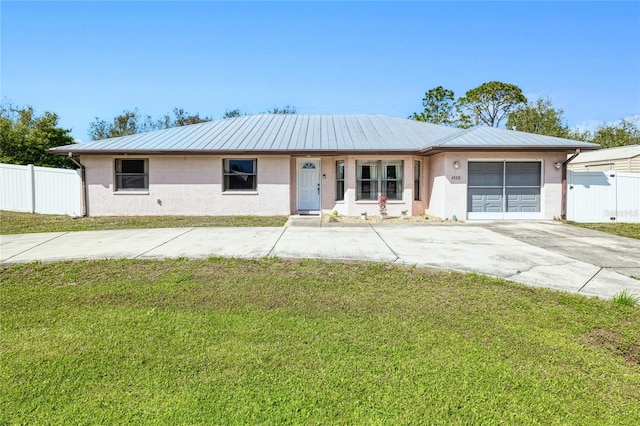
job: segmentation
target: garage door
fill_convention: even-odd
[[[468,162],[468,219],[494,219],[525,218],[536,219],[541,218],[540,207],[541,179],[541,162],[490,161],[492,162]]]

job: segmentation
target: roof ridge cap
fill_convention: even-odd
[[[460,131],[458,133],[447,136],[444,137],[435,141],[432,145],[433,147],[438,146],[440,146],[457,138],[464,135],[472,132],[473,131],[486,126],[476,125],[474,126],[469,128],[463,129],[459,129]]]

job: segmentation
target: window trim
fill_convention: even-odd
[[[148,193],[149,189],[149,158],[114,158],[114,184],[113,188],[115,193]],[[136,188],[121,188],[118,184],[120,176],[142,176],[144,179],[144,187]],[[120,163],[120,170],[122,167],[122,161],[144,161],[144,173],[126,173],[118,171],[119,167],[118,166]]]
[[[385,160],[356,160],[356,201],[365,202],[377,202],[379,196],[383,195],[387,196],[390,202],[404,201],[404,183],[405,179],[404,166],[404,160]],[[360,182],[365,182],[363,181],[374,182],[376,186],[376,191],[375,198],[360,198]],[[375,178],[363,179],[358,177],[359,173],[359,168],[362,163],[376,164],[377,165]],[[389,164],[400,163],[395,165],[400,167],[401,178],[384,178],[384,166]],[[395,193],[399,194],[399,198],[390,198],[386,190],[386,183],[391,181],[399,183],[400,190]]]
[[[414,201],[422,201],[421,193],[420,189],[421,185],[422,165],[422,160],[414,160],[414,174],[413,178],[414,182],[414,186],[413,190],[414,198],[413,196]]]
[[[345,201],[345,194],[346,190],[345,185],[345,160],[336,160],[335,164],[336,182],[335,188],[336,192],[335,199],[337,201]],[[340,163],[342,166],[342,175],[341,178],[339,172],[340,168]],[[340,183],[342,183],[342,192],[340,189]]]
[[[258,185],[258,169],[257,158],[239,158],[236,157],[232,158],[222,158],[222,193],[257,193]],[[237,176],[237,173],[226,173],[228,161],[234,161],[232,160],[243,161],[253,161],[253,173],[243,173],[241,174],[254,177],[252,188],[248,188],[244,189],[240,188],[226,188],[226,176]]]

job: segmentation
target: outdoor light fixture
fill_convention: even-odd
[[[563,164],[559,161],[554,164],[555,169],[560,169],[562,165]]]
[[[460,165],[459,161],[454,161],[453,164],[454,169],[458,169],[460,166]]]

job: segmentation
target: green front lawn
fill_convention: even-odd
[[[100,230],[155,228],[190,227],[221,227],[261,226],[278,227],[283,226],[287,219],[285,216],[146,216],[83,217],[75,219],[65,215],[48,215],[0,211],[0,234],[9,234]]]
[[[631,238],[640,239],[640,223],[587,223],[567,222],[572,225],[595,230]]]
[[[91,261],[7,266],[0,268],[0,424],[286,424],[587,424],[636,425],[640,419],[640,309],[601,300],[523,286],[482,276],[375,264],[270,259],[244,260],[214,258],[205,260],[121,261]]]

